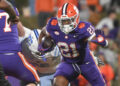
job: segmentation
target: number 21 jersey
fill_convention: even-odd
[[[87,55],[91,55],[87,53],[90,53],[89,46],[88,47],[88,42],[86,41],[85,40],[94,34],[94,28],[90,23],[86,22],[84,22],[80,21],[76,28],[71,32],[68,34],[66,34],[60,30],[60,27],[58,26],[58,22],[56,18],[51,18],[47,25],[47,31],[51,36],[55,42],[58,46],[60,50],[64,60],[70,62],[70,63],[73,62],[80,62],[80,61],[82,62]]]

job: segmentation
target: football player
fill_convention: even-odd
[[[53,48],[52,47],[44,48],[42,45],[42,39],[44,36],[51,37],[51,41],[52,39],[54,42],[59,48],[61,52],[63,59],[62,57],[62,61],[59,65],[54,76],[54,82],[53,86],[68,86],[68,83],[75,79],[80,74],[82,74],[89,82],[92,86],[105,86],[105,83],[103,78],[98,68],[93,59],[93,56],[89,48],[88,41],[91,41],[102,46],[107,46],[107,41],[104,36],[104,34],[103,32],[99,30],[95,30],[95,28],[88,22],[79,21],[79,12],[77,8],[77,7],[72,4],[68,3],[65,3],[63,6],[58,9],[58,12],[57,17],[54,17],[50,19],[46,27],[43,28],[41,33],[39,37],[39,45],[38,50],[43,53],[49,51]],[[95,35],[96,37],[96,39],[92,40],[92,39]]]
[[[36,70],[32,65],[27,62],[24,56],[21,52],[21,45],[19,41],[18,36],[17,24],[15,23],[19,22],[15,19],[18,18],[15,16],[19,14],[18,13],[16,9],[15,9],[12,11],[8,11],[6,4],[1,4],[3,5],[2,7],[4,8],[0,9],[0,62],[6,75],[15,77],[21,80],[23,80],[25,85],[32,86],[36,86],[36,83],[40,82],[39,81],[39,77]],[[1,0],[1,2],[5,2],[7,0]],[[16,13],[15,15],[11,15],[14,14],[14,10]],[[6,22],[9,20],[10,20],[10,23]],[[11,9],[9,8],[11,5],[9,6],[8,4],[8,8]]]
[[[16,18],[16,14],[14,10],[10,4],[10,3],[5,0],[0,0],[0,9],[6,10],[10,16],[9,20],[18,20]],[[3,86],[10,86],[9,82],[5,79],[5,74],[4,74],[2,66],[0,64],[0,85]]]
[[[19,19],[16,15],[16,13],[13,8],[15,8],[6,0],[0,0],[0,9],[4,10],[8,13],[10,17],[9,16],[8,22],[14,23],[18,23]]]
[[[40,85],[43,86],[52,86],[53,77],[53,73],[54,74],[56,70],[56,66],[58,65],[60,61],[60,57],[61,55],[57,46],[50,52],[46,53],[44,56],[40,56],[38,50],[37,51],[38,45],[38,41],[39,35],[41,32],[41,30],[37,29],[31,30],[25,27],[24,26],[25,35],[22,35],[22,38],[20,35],[19,40],[21,41],[22,47],[22,51],[25,56],[29,62],[33,64],[37,69],[39,73],[40,79]],[[48,42],[47,40],[46,42]]]

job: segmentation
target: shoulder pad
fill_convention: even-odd
[[[58,23],[57,18],[53,17],[49,20],[48,25],[51,26],[57,26]]]
[[[89,28],[91,24],[89,22],[85,22],[81,21],[78,25],[76,29],[80,34],[82,34],[86,32],[87,30],[87,28]]]
[[[91,36],[93,33],[94,35],[95,28],[90,24],[92,23],[86,22],[80,22],[76,28],[75,31],[79,34],[81,38],[87,38]]]
[[[46,28],[48,33],[51,34],[56,30],[58,30],[59,26],[58,28],[58,23],[57,18],[53,17],[48,21]]]
[[[78,25],[77,27],[80,29],[84,29],[90,26],[92,24],[88,22],[83,22],[81,21]]]

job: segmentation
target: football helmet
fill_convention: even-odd
[[[57,17],[59,28],[60,26],[61,31],[65,33],[66,34],[67,34],[72,31],[74,30],[77,25],[79,21],[79,11],[76,6],[70,3],[65,3],[63,6],[58,9]]]

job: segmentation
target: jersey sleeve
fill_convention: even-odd
[[[19,16],[19,12],[17,8],[15,7],[14,6],[14,11],[15,11],[17,16]]]
[[[48,22],[46,27],[46,31],[51,35],[52,33],[55,29],[58,23],[56,18],[51,18]]]
[[[95,29],[93,25],[91,23],[87,22],[81,22],[81,24],[80,22],[78,26],[80,37],[85,38],[90,38],[90,39],[95,36]]]

